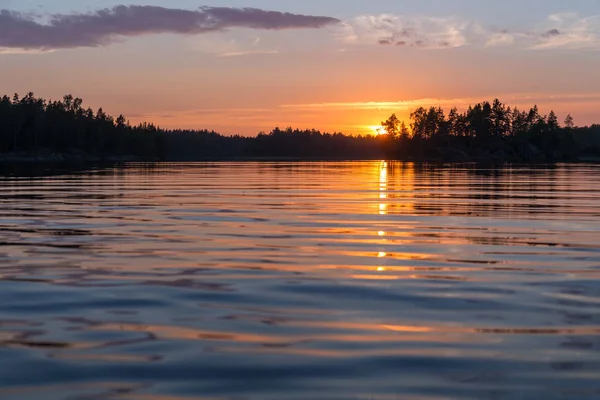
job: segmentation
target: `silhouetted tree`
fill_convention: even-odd
[[[423,138],[428,136],[427,115],[427,111],[422,107],[420,107],[411,113],[410,117],[412,121],[411,125],[411,129],[413,133],[413,137],[418,139]]]
[[[547,116],[541,115],[536,105],[526,111],[509,107],[496,99],[491,103],[486,101],[470,106],[464,113],[460,113],[456,107],[452,108],[446,117],[444,111],[440,108],[431,107],[427,109],[419,107],[410,114],[413,138],[401,145],[401,149],[416,149],[417,158],[439,157],[443,159],[449,155],[463,159],[483,159],[487,157],[519,161],[544,160],[573,160],[577,153],[596,154],[589,147],[597,146],[600,155],[600,127],[574,128],[572,117],[567,115],[564,129],[560,126],[555,112],[551,111]],[[410,156],[408,151],[400,151],[403,157]],[[593,134],[598,134],[598,139],[592,139]]]
[[[570,129],[572,129],[574,126],[574,120],[570,113],[568,114],[565,119],[564,124],[565,128]]]
[[[36,97],[31,92],[20,98],[17,93],[11,99],[4,95],[0,100],[0,152],[54,152],[69,153],[78,152],[101,157],[126,155],[152,159],[161,158],[165,150],[158,147],[163,143],[156,137],[163,134],[150,125],[131,129],[124,116],[120,116],[116,121],[100,108],[96,114],[90,109],[84,109],[82,99],[67,95],[58,101],[47,101]]]
[[[550,131],[554,131],[560,128],[560,127],[557,116],[553,110],[551,110],[548,116],[546,121],[548,128]]]
[[[397,114],[392,114],[387,120],[381,123],[382,126],[385,130],[389,136],[390,138],[395,139],[399,137],[400,135],[400,122],[396,115]]]
[[[400,122],[399,135],[400,139],[406,140],[410,137],[410,133],[408,128],[407,127],[405,122],[403,121]]]

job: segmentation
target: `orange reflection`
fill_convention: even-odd
[[[387,213],[388,206],[386,201],[388,197],[387,191],[388,185],[388,162],[382,161],[379,168],[380,177],[379,181],[380,191],[379,198],[380,196],[379,213],[381,215],[386,215]]]
[[[352,275],[353,280],[354,279],[362,280],[381,281],[386,281],[399,280],[400,278],[396,276],[382,275],[375,275],[361,274],[359,275]],[[382,267],[378,267],[378,272],[379,270]]]
[[[388,210],[387,202],[386,201],[388,197],[388,162],[382,161],[379,166],[379,197],[380,201],[379,206],[379,215],[386,215]],[[354,279],[377,280],[392,280],[399,279],[396,277],[389,277],[382,275],[355,275]],[[377,232],[378,236],[382,238],[381,243],[382,244],[386,243],[385,235],[386,237],[386,232],[382,230]],[[387,252],[381,251],[377,254],[379,259],[383,259],[388,256]],[[378,266],[376,269],[377,272],[385,272],[386,268],[382,266]]]

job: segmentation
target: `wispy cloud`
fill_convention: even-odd
[[[515,35],[511,33],[507,30],[503,30],[496,32],[486,32],[483,28],[480,32],[484,37],[485,47],[490,47],[509,46],[515,44]]]
[[[463,46],[467,41],[466,34],[469,24],[453,17],[439,18],[420,16],[405,16],[389,14],[359,16],[351,21],[347,21],[339,29],[339,37],[343,40],[350,43],[378,43],[382,45],[407,46],[426,48],[447,48]]]
[[[12,54],[15,55],[31,55],[43,53],[50,53],[55,51],[53,50],[40,50],[32,49],[14,48],[0,47],[0,55]]]
[[[535,49],[568,48],[574,49],[589,48],[600,49],[600,16],[595,16],[581,17],[575,13],[552,14],[545,23],[541,26],[542,31],[538,42],[531,47]]]
[[[256,37],[248,36],[248,32],[238,32],[222,35],[217,33],[204,35],[200,38],[193,37],[188,41],[189,46],[192,50],[211,55],[218,58],[226,58],[246,56],[271,55],[281,53],[274,43],[268,44],[263,44],[260,37]]]
[[[538,24],[530,30],[487,30],[477,24],[474,31],[479,37],[484,39],[486,47],[492,47],[514,45],[522,48],[538,50],[547,49],[600,49],[600,16],[579,17],[576,13],[551,14],[544,22]]]
[[[360,110],[383,111],[411,111],[418,107],[440,106],[445,108],[452,107],[464,108],[482,101],[482,98],[470,97],[462,98],[422,98],[398,101],[376,102],[333,102],[281,105],[281,109],[306,111],[313,110]],[[564,93],[559,94],[537,93],[520,93],[502,96],[501,100],[505,101],[512,105],[523,106],[521,105],[530,106],[537,103],[562,103],[595,102],[600,101],[600,93],[576,93],[572,94]],[[493,97],[489,95],[488,100]]]
[[[226,52],[217,54],[217,57],[223,58],[224,57],[236,57],[243,56],[256,55],[260,55],[277,54],[280,52],[277,50],[250,50],[248,51]]]
[[[151,34],[170,33],[185,35],[197,35],[237,28],[264,30],[273,30],[332,27],[336,38],[344,43],[344,49],[353,45],[377,45],[398,48],[447,49],[470,45],[490,48],[504,46],[531,49],[600,49],[600,16],[580,16],[574,13],[555,14],[530,29],[516,30],[484,27],[476,22],[454,16],[440,17],[389,14],[363,15],[343,22],[333,17],[305,15],[262,10],[253,8],[206,7],[191,10],[151,6],[131,6],[119,5],[112,8],[77,14],[57,14],[21,13],[0,8],[0,54],[20,54],[68,48],[104,46],[124,38]],[[228,57],[257,54],[273,54],[277,50],[255,43],[243,48],[233,48],[215,52],[217,56]]]
[[[128,6],[120,5],[110,9],[103,9],[92,13],[76,14],[56,14],[47,16],[45,21],[30,14],[23,14],[8,10],[0,10],[0,47],[32,50],[36,49],[40,50],[85,47],[95,47],[109,44],[121,38],[156,33],[170,33],[192,35],[224,30],[231,28],[242,28],[272,30],[311,28],[320,28],[341,22],[334,18],[286,13],[250,8],[202,7],[196,10],[177,9],[152,6]]]
[[[490,47],[511,46],[528,49],[553,49],[557,48],[572,49],[591,48],[600,50],[600,16],[581,17],[575,13],[554,14],[530,29],[514,30],[485,27],[475,21],[469,21],[454,17],[441,17],[413,16],[386,14],[361,16],[338,25],[337,30],[337,38],[346,44],[378,44],[384,46],[421,48],[426,49],[443,49],[470,46]]]
[[[399,111],[412,109],[420,106],[429,105],[451,106],[457,104],[466,104],[474,102],[474,99],[446,99],[425,98],[400,101],[378,102],[335,102],[319,103],[297,104],[289,104],[279,106],[284,109],[307,110],[367,110],[388,111],[397,110]]]

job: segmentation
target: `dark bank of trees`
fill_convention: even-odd
[[[593,125],[589,127],[575,127],[572,116],[568,115],[561,125],[556,114],[552,111],[547,115],[541,115],[537,106],[525,111],[509,107],[496,99],[492,102],[483,102],[469,107],[463,114],[453,107],[448,113],[440,107],[418,108],[411,115],[410,131],[405,122],[401,121],[394,115],[381,124],[389,134],[389,142],[388,155],[403,159],[419,159],[453,161],[494,161],[539,162],[575,161],[600,157],[600,125]]]
[[[340,159],[382,158],[383,154],[380,141],[372,137],[349,136],[338,133],[331,134],[313,130],[275,129],[268,134],[261,133],[256,137],[224,136],[212,131],[200,130],[164,130],[146,122],[132,127],[123,115],[116,118],[106,114],[101,108],[96,111],[84,107],[81,99],[68,95],[57,101],[49,101],[35,97],[32,92],[21,98],[17,95],[0,97],[0,153],[18,154],[16,159],[45,159],[52,154],[62,158],[77,160],[117,159],[132,160],[193,160],[259,158]]]
[[[33,93],[29,93],[21,98],[16,94],[11,98],[7,96],[0,97],[0,152],[37,154],[50,152],[55,153],[81,154],[86,156],[104,158],[108,157],[131,156],[146,159],[164,158],[164,135],[158,128],[151,124],[130,125],[123,115],[115,118],[106,114],[101,107],[97,111],[83,107],[83,101],[70,95],[64,96],[63,100],[49,101],[35,97]]]
[[[57,101],[45,101],[30,93],[21,98],[17,95],[0,97],[0,152],[43,160],[45,155],[54,154],[79,159],[169,160],[179,161],[234,159],[379,159],[384,158],[420,161],[480,161],[547,162],[592,159],[600,160],[600,125],[576,128],[571,117],[560,124],[554,112],[542,116],[537,107],[522,111],[505,105],[499,101],[478,103],[461,113],[455,107],[448,112],[438,107],[416,109],[411,115],[411,122],[407,124],[393,115],[381,124],[389,134],[378,136],[351,136],[338,133],[325,133],[315,130],[275,129],[268,133],[260,133],[257,137],[224,136],[212,131],[200,130],[164,130],[146,122],[132,127],[123,115],[116,118],[109,116],[101,109],[96,111],[84,107],[81,99],[68,95]]]
[[[301,130],[289,128],[285,129],[276,128],[267,134],[262,132],[255,137],[231,136],[225,137],[214,132],[202,131],[167,131],[167,153],[170,159],[183,160],[246,158],[262,159],[380,159],[385,155],[381,140],[371,136],[351,136],[340,133],[323,133],[317,130]]]

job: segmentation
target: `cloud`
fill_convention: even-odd
[[[224,30],[231,28],[243,28],[269,30],[275,30],[309,28],[321,28],[339,23],[338,19],[322,16],[314,16],[268,11],[251,8],[205,7],[194,10],[173,9],[155,6],[128,6],[120,5],[112,8],[99,10],[92,13],[76,14],[51,14],[46,22],[29,14],[24,14],[4,9],[0,11],[0,48],[14,48],[30,50],[40,50],[103,46],[112,43],[120,38],[160,33],[170,33],[192,35]]]
[[[560,31],[557,29],[551,29],[547,31],[543,33],[542,32],[542,37],[545,38],[552,38],[552,37],[561,35]]]
[[[439,106],[444,108],[457,107],[462,109],[482,101],[482,98],[472,97],[466,97],[464,98],[423,98],[397,101],[377,102],[332,102],[300,104],[289,104],[281,105],[280,108],[287,110],[305,111],[316,110],[322,111],[345,110],[393,111],[391,112],[411,111],[419,107]],[[551,104],[560,103],[580,103],[591,102],[595,103],[600,101],[600,93],[575,93],[571,94],[567,93],[554,94],[548,93],[528,93],[508,94],[503,96],[502,100],[513,106],[531,106],[537,103]]]
[[[417,99],[400,101],[382,102],[337,102],[319,103],[297,104],[289,104],[279,106],[284,109],[305,110],[303,111],[314,110],[374,110],[379,111],[408,110],[413,109],[423,105],[438,105],[451,106],[457,104],[473,103],[476,99],[443,99],[426,98],[422,99]]]
[[[360,16],[350,21],[346,21],[339,29],[339,37],[347,43],[378,43],[382,45],[410,46],[422,48],[448,48],[464,46],[467,42],[466,36],[469,24],[452,17],[444,18],[439,18],[419,16],[405,16],[388,14]]]
[[[257,37],[248,36],[246,32],[233,32],[228,34],[223,34],[215,33],[203,35],[200,37],[191,37],[188,43],[189,48],[195,51],[211,55],[218,58],[227,58],[245,56],[270,55],[279,54],[280,50],[272,46],[267,47],[262,45],[261,38]]]
[[[551,49],[555,48],[574,49],[581,49],[585,48],[596,49],[600,49],[600,16],[596,16],[580,17],[576,14],[572,13],[552,14],[545,23],[539,27],[543,30],[532,47],[534,49]]]
[[[8,54],[17,55],[31,55],[45,53],[50,53],[56,51],[51,49],[47,50],[24,49],[20,48],[12,48],[0,47],[0,55],[10,55]]]
[[[478,25],[475,31],[480,37],[484,38],[486,47],[516,45],[522,48],[539,50],[544,49],[600,49],[600,16],[580,17],[575,13],[553,14],[546,20],[530,30],[515,31],[501,30],[487,30]]]
[[[463,20],[455,17],[436,17],[387,14],[373,15],[364,15],[337,25],[337,38],[346,44],[362,45],[377,44],[384,46],[407,47],[426,49],[444,49],[468,46],[492,47],[509,46],[528,49],[553,49],[557,48],[572,49],[600,49],[600,16],[581,17],[574,13],[552,14],[544,21],[536,25],[532,29],[514,30],[484,27],[476,21]]]
[[[495,32],[494,31],[490,32],[485,31],[482,27],[478,32],[483,36],[485,43],[485,47],[490,47],[509,46],[515,43],[515,34],[511,33],[507,30],[503,30]]]
[[[262,55],[277,54],[280,52],[277,50],[257,50],[253,51],[249,50],[251,51],[244,51],[226,52],[217,54],[216,56],[221,58],[226,57],[236,57],[240,56],[257,55]]]

